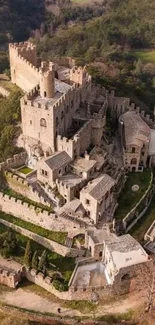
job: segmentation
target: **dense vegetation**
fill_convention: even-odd
[[[113,0],[108,2],[110,7],[100,18],[92,19],[85,23],[81,22],[71,27],[60,27],[54,34],[47,33],[37,42],[39,55],[43,58],[53,58],[53,56],[72,56],[77,59],[77,63],[82,64],[93,63],[93,67],[91,71],[94,77],[100,82],[109,87],[113,87],[120,91],[120,94],[128,95],[139,104],[138,99],[144,102],[148,107],[143,108],[153,108],[155,102],[154,87],[154,79],[155,71],[154,60],[149,61],[145,60],[145,52],[143,56],[144,62],[141,59],[138,51],[149,49],[152,57],[155,56],[155,52],[152,51],[155,44],[155,23],[154,19],[155,11],[155,4],[154,0],[147,1],[135,0]],[[147,50],[146,57],[148,52]]]
[[[0,161],[2,161],[16,153],[20,152],[22,149],[15,146],[15,140],[20,131],[19,126],[18,128],[18,123],[20,120],[20,99],[22,95],[22,92],[18,89],[11,93],[7,99],[5,98],[0,98]]]

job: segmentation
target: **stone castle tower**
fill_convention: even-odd
[[[41,64],[41,67],[39,71],[40,79],[40,96],[43,98],[48,97],[46,98],[50,98],[54,97],[55,91],[54,81],[55,73],[55,67],[53,63],[51,62],[47,62],[43,61]]]

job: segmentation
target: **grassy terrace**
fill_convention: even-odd
[[[48,211],[49,212],[54,212],[53,208],[51,206],[49,207],[43,204],[32,200],[27,197],[26,197],[21,194],[14,191],[10,188],[4,188],[6,189],[1,189],[1,190],[3,193],[15,198],[18,199],[22,200],[24,202],[29,203],[27,204],[32,205],[36,208],[40,208],[39,209]]]
[[[51,250],[46,249],[47,253],[48,257],[49,266],[48,267],[48,275],[50,275],[54,272],[56,271],[60,271],[62,275],[66,280],[67,281],[69,281],[71,275],[74,269],[75,265],[75,259],[70,257],[64,257],[54,252],[49,251]],[[24,257],[25,249],[27,242],[28,238],[14,231],[13,231],[16,235],[18,241],[18,245],[15,256],[13,256],[13,259],[22,264],[24,263]],[[40,257],[42,253],[45,249],[42,245],[39,244],[34,241],[31,241],[31,245],[33,253],[37,250],[39,255]],[[0,234],[7,232],[9,228],[7,227],[2,224],[0,224]],[[1,252],[1,248],[0,246],[0,250]]]
[[[0,219],[6,220],[7,221],[15,225],[19,226],[32,232],[41,236],[59,243],[63,245],[65,244],[66,236],[67,238],[67,233],[63,232],[57,232],[48,230],[41,227],[33,224],[29,222],[22,220],[11,215],[5,214],[5,213],[1,211],[0,214]],[[0,226],[1,228],[1,224]]]
[[[31,168],[25,166],[17,170],[20,171],[18,172],[25,174],[26,175],[33,171]]]
[[[142,172],[144,173],[136,172],[130,173],[128,174],[128,178],[125,184],[125,186],[120,196],[119,201],[118,200],[119,205],[116,211],[115,216],[116,219],[123,219],[130,211],[139,201],[141,199],[148,187],[151,179],[151,170],[146,169]],[[136,192],[132,191],[132,186],[136,184],[136,185],[139,185],[139,190]]]
[[[130,234],[137,240],[142,244],[143,244],[144,240],[144,236],[148,229],[151,225],[155,219],[155,196],[154,196],[150,205],[147,211],[144,215],[130,231]]]

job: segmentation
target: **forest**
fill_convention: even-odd
[[[37,45],[38,54],[41,59],[45,59],[54,60],[55,57],[70,56],[74,57],[79,65],[87,65],[89,72],[92,74],[94,81],[102,84],[108,88],[115,89],[118,95],[123,96],[128,96],[142,108],[152,114],[155,104],[155,0],[148,0],[109,0],[97,1],[90,5],[88,3],[82,6],[74,3],[69,0],[64,1],[58,0],[51,0],[44,2],[44,0],[0,0],[0,74],[9,68],[8,51],[8,43],[12,41],[23,41],[29,39]],[[15,107],[19,109],[19,93],[17,93],[17,98],[12,98],[10,103],[10,99],[6,100],[6,106],[3,99],[0,100],[0,133],[1,137],[0,146],[0,159],[3,159],[13,152],[12,145],[14,137],[13,134],[16,129],[16,125],[20,119],[19,113],[17,120],[14,117],[17,112],[13,110],[10,117],[11,107]],[[55,11],[49,10],[51,3],[59,9],[56,14]],[[6,122],[4,116],[8,108],[9,112],[8,116],[9,120]],[[10,149],[5,148],[5,142]]]

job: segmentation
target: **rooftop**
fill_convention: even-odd
[[[142,147],[144,142],[149,142],[150,138],[150,129],[148,125],[146,123],[141,117],[142,116],[138,115],[135,111],[129,111],[122,115],[123,123],[124,121],[125,140],[126,146],[132,145],[136,145],[141,148]]]
[[[55,79],[55,96],[52,98],[43,98],[39,96],[37,96],[33,99],[33,103],[37,103],[43,105],[41,104],[46,105],[47,105],[48,108],[52,107],[62,95],[66,93],[71,89],[71,85],[68,84],[57,79]]]
[[[70,163],[72,159],[71,158],[65,151],[61,151],[63,152],[57,152],[55,153],[51,156],[45,160],[45,162],[52,170],[56,170]]]
[[[142,247],[133,237],[128,234],[119,237],[115,237],[112,241],[106,241],[106,245],[111,255],[111,257],[114,263],[117,270],[121,269],[121,268],[129,266],[134,265],[148,261],[148,255]]]
[[[115,185],[115,181],[110,176],[106,174],[103,174],[97,177],[93,180],[89,182],[87,186],[83,188],[81,192],[83,193],[87,193],[99,202],[100,202],[107,192],[108,191]]]
[[[67,174],[59,177],[58,179],[68,186],[70,187],[74,187],[75,185],[80,184],[83,180],[82,178],[74,174],[70,173]]]
[[[80,157],[76,159],[70,164],[71,166],[72,167],[76,169],[80,172],[86,172],[90,170],[96,165],[96,161],[91,159],[81,158]]]
[[[109,232],[107,227],[105,227],[101,229],[91,229],[89,230],[88,228],[88,234],[92,239],[95,244],[103,243],[105,241],[110,241],[115,240],[116,236],[114,233]]]

